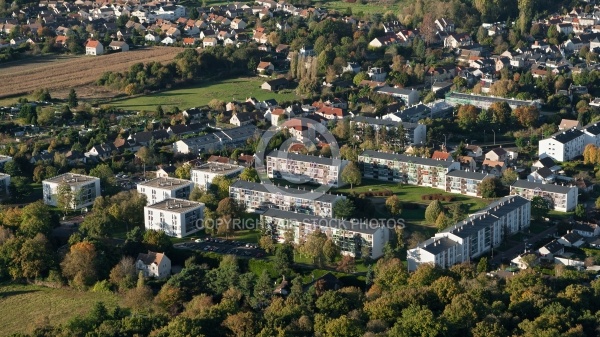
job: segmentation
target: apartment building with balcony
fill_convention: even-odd
[[[271,208],[325,217],[333,217],[333,206],[335,202],[341,199],[345,199],[345,196],[311,191],[298,188],[293,188],[238,180],[230,186],[230,197],[236,200],[239,205],[244,205],[248,212],[263,212]]]
[[[184,199],[168,198],[156,203],[144,207],[145,219],[145,226],[146,230],[162,230],[169,236],[181,238],[196,232],[201,228],[199,220],[203,220],[205,204]]]
[[[539,141],[539,156],[545,154],[555,160],[561,162],[571,160],[578,156],[582,156],[585,146],[585,136],[583,131],[573,128],[575,129],[566,130],[556,133],[550,137]]]
[[[495,248],[500,246],[506,236],[511,235],[529,227],[531,218],[531,201],[519,196],[507,196],[491,204],[487,207],[439,233],[433,237],[421,243],[415,248],[407,250],[408,269],[413,271],[423,264],[433,264],[443,268],[447,268],[453,265],[470,261],[483,255]]]
[[[341,179],[341,173],[343,169],[349,162],[346,160],[301,154],[293,152],[288,152],[275,150],[267,155],[266,161],[267,173],[270,178],[277,178],[284,179],[301,184],[304,183],[313,183],[335,187],[344,185]]]
[[[295,244],[302,244],[310,234],[317,230],[327,235],[341,250],[342,254],[359,258],[367,254],[370,258],[375,259],[383,255],[383,248],[389,240],[390,230],[387,226],[372,224],[368,224],[304,214],[296,212],[283,211],[275,208],[271,208],[261,215],[261,225],[266,233],[269,233],[276,241],[284,243],[286,234],[292,232]]]
[[[404,155],[402,154],[386,153],[369,150],[365,150],[358,158],[359,164],[363,177],[387,181],[402,182],[413,185],[432,187],[442,189],[446,189],[446,174],[453,170],[460,170],[460,162],[438,160]]]
[[[495,176],[485,173],[474,172],[459,170],[455,170],[446,174],[446,192],[455,193],[477,197],[481,197],[481,193],[479,189],[479,186],[483,180],[494,177]]]
[[[100,179],[95,177],[71,173],[66,173],[45,180],[42,182],[43,188],[43,199],[45,204],[52,206],[58,206],[58,194],[61,185],[65,185],[70,188],[72,196],[71,209],[76,210],[93,205],[95,198],[101,195]]]
[[[201,189],[208,190],[210,187],[214,178],[221,176],[229,178],[233,178],[237,176],[244,170],[244,166],[230,164],[228,163],[214,162],[210,162],[205,164],[192,168],[190,173],[192,182]]]
[[[578,188],[575,186],[567,186],[551,184],[546,184],[524,180],[517,180],[510,188],[510,193],[513,195],[518,195],[530,200],[537,195],[550,201],[551,208],[556,211],[567,212],[574,210],[578,202]]]
[[[405,138],[405,142],[407,145],[416,144],[421,144],[426,142],[426,125],[417,123],[402,122],[390,119],[384,119],[361,116],[356,116],[349,122],[356,127],[357,133],[354,137],[359,137],[369,125],[374,131],[378,131],[384,128],[388,130],[396,129],[396,132],[400,133],[401,128]],[[397,137],[401,137],[399,133]],[[385,141],[392,141],[390,139]]]
[[[166,177],[161,177],[137,184],[137,192],[146,195],[148,205],[154,204],[169,198],[188,199],[194,184],[188,180]]]

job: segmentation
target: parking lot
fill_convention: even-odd
[[[216,238],[209,238],[200,242],[192,241],[175,244],[175,248],[188,249],[202,251],[209,251],[224,254],[230,254],[242,257],[247,257],[262,258],[266,253],[255,244],[251,244],[244,242],[235,241]]]

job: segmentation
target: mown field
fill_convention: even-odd
[[[64,323],[74,316],[86,314],[97,301],[103,301],[110,309],[118,304],[118,298],[115,294],[107,293],[80,292],[72,289],[56,289],[30,285],[9,284],[11,285],[0,285],[0,316],[3,322],[0,326],[0,336],[6,336],[16,333],[23,333],[28,332],[47,318],[52,325]]]
[[[71,88],[77,89],[95,82],[101,74],[107,71],[121,72],[126,70],[135,63],[145,63],[150,61],[167,62],[171,61],[183,49],[174,47],[152,47],[128,52],[97,56],[90,56],[48,55],[0,65],[0,98],[18,95],[26,95],[39,88],[48,88],[53,96],[61,96]],[[84,99],[87,95],[83,91],[77,94]]]
[[[325,1],[314,1],[313,3],[317,6],[325,8],[329,10],[335,10],[343,13],[348,9],[346,8],[351,8],[353,14],[357,14],[361,12],[364,14],[384,14],[389,11],[396,13],[398,13],[400,8],[401,4],[395,3],[386,4],[382,4],[375,2],[368,2],[365,4],[361,4],[359,1],[352,3],[341,0]]]
[[[158,105],[162,105],[162,107],[167,109],[171,107],[176,106],[182,110],[187,108],[205,105],[213,99],[218,99],[227,102],[233,100],[244,100],[248,97],[254,97],[259,100],[271,99],[275,99],[279,102],[298,100],[299,98],[291,90],[281,93],[276,93],[263,90],[259,87],[266,79],[253,76],[248,78],[243,78],[229,79],[221,81],[207,81],[186,88],[163,91],[158,93],[111,102],[110,105],[127,110],[141,111],[140,110],[154,111]]]

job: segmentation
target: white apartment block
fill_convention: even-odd
[[[478,197],[481,197],[481,193],[479,189],[479,186],[483,180],[494,177],[494,175],[489,174],[485,173],[473,172],[459,170],[455,170],[450,172],[446,174],[446,192],[454,193]]]
[[[581,130],[575,129],[571,129],[569,130],[561,131],[548,138],[539,141],[539,155],[545,154],[557,161],[562,162],[571,160],[576,157],[582,155],[585,145],[585,139],[584,134]]]
[[[244,205],[248,212],[263,212],[271,208],[275,208],[286,211],[292,211],[324,217],[333,217],[333,206],[335,202],[341,199],[345,199],[345,196],[310,191],[297,188],[291,188],[280,186],[263,184],[239,180],[230,186],[230,197],[236,200],[239,205]]]
[[[356,126],[357,131],[362,132],[367,126],[371,126],[376,131],[385,128],[388,130],[394,129],[397,133],[401,129],[403,129],[406,142],[407,145],[416,144],[421,144],[426,142],[426,125],[422,124],[396,121],[391,119],[384,119],[361,116],[357,116],[352,119],[350,123]],[[358,135],[354,136],[358,138]]]
[[[228,178],[233,178],[239,175],[243,171],[245,167],[243,166],[228,164],[217,162],[210,162],[197,167],[191,168],[191,179],[195,186],[197,186],[201,189],[208,190],[210,187],[214,178],[221,176]]]
[[[205,204],[183,199],[168,198],[158,202],[144,207],[145,219],[145,230],[163,230],[169,236],[181,238],[198,231],[201,227],[201,221],[204,216],[204,210]]]
[[[146,195],[147,199],[147,204],[149,205],[157,203],[168,198],[188,199],[192,189],[193,189],[193,183],[188,180],[166,177],[161,177],[137,184],[137,192]]]
[[[335,244],[340,248],[342,254],[357,257],[362,257],[363,253],[369,254],[369,257],[375,259],[383,255],[383,249],[385,245],[389,240],[389,228],[384,226],[377,226],[373,224],[367,224],[304,214],[295,212],[283,211],[275,208],[271,208],[261,215],[261,225],[264,231],[269,234],[277,241],[283,243],[285,240],[285,234],[290,232],[293,233],[294,241],[297,245],[303,243],[309,235],[318,229],[332,239]]]
[[[484,209],[470,216],[466,219],[446,229],[420,244],[415,248],[407,250],[408,269],[414,271],[422,264],[434,264],[442,268],[446,268],[459,263],[468,262],[488,252],[493,248],[500,246],[506,236],[513,234],[529,227],[531,215],[531,204],[529,200],[518,196],[507,196],[493,203]]]
[[[578,188],[575,186],[566,186],[551,184],[545,184],[536,182],[532,182],[524,180],[517,180],[510,188],[510,193],[513,195],[518,195],[530,200],[537,195],[550,201],[551,208],[556,211],[567,212],[574,210],[578,203]]]
[[[599,123],[595,123],[585,127],[583,130],[585,141],[584,139],[585,145],[592,144],[598,147],[600,147],[600,127]]]
[[[0,173],[0,197],[9,195],[10,175],[2,173]]]
[[[363,177],[387,181],[402,182],[413,185],[432,187],[446,190],[446,175],[451,171],[456,170],[460,170],[460,162],[438,160],[404,155],[402,154],[386,153],[369,150],[365,150],[358,158],[359,164]]]
[[[66,185],[70,187],[73,200],[71,207],[74,210],[80,209],[89,206],[93,205],[95,198],[101,196],[100,178],[71,173],[66,173],[43,181],[43,199],[45,204],[52,206],[58,206],[58,201],[57,194],[61,185]]]
[[[270,178],[278,178],[301,184],[304,183],[313,183],[335,187],[344,185],[341,178],[341,173],[343,169],[349,162],[341,159],[307,155],[297,153],[274,150],[267,155],[266,162],[267,173]]]

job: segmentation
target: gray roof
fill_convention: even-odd
[[[546,167],[541,167],[543,168],[540,168],[536,171],[535,172],[540,176],[543,178],[547,178],[553,175],[553,173],[550,169]]]
[[[430,240],[426,241],[424,246],[420,247],[422,249],[434,255],[436,255],[442,252],[447,250],[452,247],[458,245],[458,243],[452,240],[445,237],[439,238],[431,238]]]
[[[142,186],[161,189],[166,190],[176,190],[180,188],[190,186],[194,184],[191,181],[187,180],[169,177],[159,177],[161,178],[156,178],[148,181],[139,183],[137,186]]]
[[[340,167],[347,160],[335,159],[326,157],[307,155],[302,154],[294,152],[288,152],[284,151],[274,150],[266,156],[269,157],[273,157],[285,159],[289,159],[297,161],[306,162],[313,162],[319,164],[331,166],[335,166]]]
[[[292,219],[299,222],[315,224],[326,227],[342,229],[359,233],[372,234],[376,232],[379,227],[373,226],[373,225],[339,219],[329,218],[319,216],[280,210],[276,208],[269,208],[263,215],[275,218],[284,219]]]
[[[539,189],[543,191],[555,193],[567,194],[573,187],[571,186],[566,186],[551,184],[545,184],[527,181],[528,180],[518,180],[511,186],[511,190],[514,186],[514,188],[535,189]]]
[[[563,144],[567,143],[583,135],[583,132],[577,129],[569,129],[571,130],[562,131],[552,135],[552,138]]]
[[[452,165],[455,161],[436,160],[429,158],[424,158],[399,154],[379,152],[371,150],[365,150],[360,156],[377,158],[402,162],[420,164],[418,165],[437,166],[441,166],[447,168]]]
[[[372,125],[376,125],[394,127],[399,127],[400,124],[406,129],[412,129],[416,128],[420,124],[416,123],[402,122],[398,122],[388,119],[384,119],[362,116],[357,116],[352,119],[352,121],[358,123],[362,123]]]
[[[191,201],[183,199],[169,198],[156,203],[146,206],[146,208],[158,210],[163,210],[175,213],[185,213],[204,206],[204,204],[199,202]]]
[[[66,173],[50,178],[46,179],[42,182],[46,183],[50,183],[67,184],[70,186],[75,186],[89,183],[93,181],[99,181],[100,179],[96,177],[89,176],[71,173]]]
[[[447,172],[447,176],[454,177],[469,179],[477,180],[481,181],[487,177],[491,177],[493,176],[486,173],[483,173],[475,172],[460,170],[454,170],[448,173]]]
[[[551,157],[545,157],[538,160],[543,167],[550,168],[556,165],[554,161]]]
[[[571,244],[576,242],[582,239],[583,238],[580,234],[573,232],[572,232],[563,236],[562,238]]]
[[[595,135],[599,135],[600,133],[600,126],[598,123],[594,123],[596,124],[590,125],[585,127],[585,131],[590,134]]]
[[[543,247],[547,249],[550,253],[554,254],[558,252],[564,248],[564,247],[561,243],[556,240],[554,240],[544,246]]]
[[[522,106],[527,105],[532,105],[536,102],[533,101],[513,99],[509,98],[505,98],[488,96],[477,95],[465,94],[454,92],[452,92],[445,96],[448,98],[455,98],[472,101],[489,102],[506,102],[510,104]]]
[[[269,193],[280,193],[286,196],[294,196],[301,199],[317,200],[317,201],[333,203],[338,198],[345,198],[345,197],[336,195],[319,192],[315,192],[297,188],[291,188],[283,186],[277,186],[270,184],[272,188],[270,190],[265,184],[245,181],[243,180],[238,180],[231,185],[231,188],[238,188]]]
[[[189,146],[196,146],[207,145],[216,143],[220,142],[224,142],[237,141],[250,138],[257,132],[256,126],[252,125],[247,125],[243,126],[230,129],[221,130],[208,134],[196,137],[180,140]]]
[[[398,88],[386,86],[385,86],[376,90],[376,92],[383,93],[399,95],[409,95],[413,92],[417,92],[416,91],[409,89],[402,88]]]

